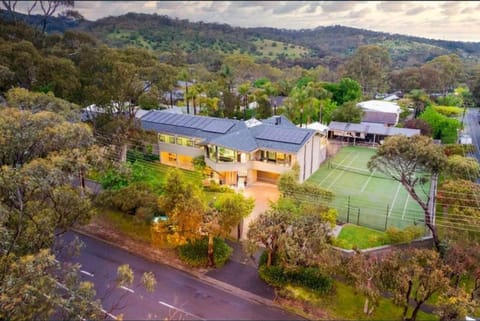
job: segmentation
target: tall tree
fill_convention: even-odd
[[[362,88],[364,94],[372,95],[376,92],[384,92],[387,88],[387,83],[386,79],[390,64],[390,59],[389,54],[386,48],[373,45],[365,45],[358,47],[357,51],[347,60],[344,66],[344,74],[349,77],[359,82]]]
[[[358,107],[356,102],[352,101],[345,103],[334,110],[332,115],[332,119],[336,121],[343,122],[356,123],[360,123],[363,116],[363,110],[359,107]]]
[[[227,193],[220,196],[212,205],[212,207],[205,216],[205,220],[202,228],[208,233],[208,267],[215,267],[214,256],[214,237],[219,236],[225,237],[229,236],[233,228],[239,224],[241,220],[250,214],[254,206],[254,199],[250,198],[245,198],[242,194],[234,193]]]
[[[396,135],[386,139],[383,145],[378,148],[376,153],[367,164],[370,171],[377,170],[389,176],[403,185],[409,194],[420,206],[424,212],[424,218],[425,224],[431,232],[437,249],[441,246],[434,223],[431,202],[433,201],[428,192],[424,191],[424,198],[417,188],[421,188],[425,173],[435,178],[445,168],[447,161],[446,157],[441,146],[435,145],[430,137],[418,135],[408,137],[401,135]]]
[[[435,294],[445,291],[449,288],[450,281],[448,277],[449,268],[442,262],[438,252],[430,250],[422,250],[414,249],[406,251],[395,251],[383,259],[381,263],[380,282],[382,288],[392,292],[395,303],[403,308],[402,319],[404,320],[415,321],[422,305]],[[413,301],[413,309],[409,316],[411,301]]]
[[[158,202],[159,208],[166,213],[168,219],[167,224],[171,224],[173,233],[170,237],[170,242],[179,245],[183,244],[190,240],[194,240],[199,238],[201,225],[204,220],[204,214],[206,210],[206,206],[200,190],[197,186],[187,181],[179,169],[170,169],[167,173],[164,193],[159,197]]]

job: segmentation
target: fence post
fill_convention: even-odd
[[[348,196],[347,201],[347,223],[349,223],[350,206],[350,196]]]
[[[358,208],[357,223],[357,225],[359,225],[360,215],[360,208]]]
[[[389,209],[389,204],[387,204],[387,210],[385,222],[385,226],[384,230],[388,229],[387,228],[388,221]]]

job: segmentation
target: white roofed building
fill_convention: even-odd
[[[382,112],[383,113],[394,114],[396,115],[396,119],[394,125],[398,124],[399,117],[401,110],[400,106],[397,103],[388,101],[376,100],[368,100],[370,101],[366,101],[358,103],[357,106],[361,108],[366,111]]]

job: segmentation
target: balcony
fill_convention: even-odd
[[[269,172],[274,173],[281,174],[291,169],[290,163],[289,165],[288,162],[277,162],[269,161],[263,160],[265,161],[251,161],[251,168],[256,170]]]
[[[208,158],[205,158],[206,165],[218,172],[232,172],[232,171],[236,172],[240,170],[247,170],[248,168],[248,164],[246,163],[232,162],[221,162],[223,161],[215,162],[215,161]]]

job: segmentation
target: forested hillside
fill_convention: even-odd
[[[297,65],[307,68],[315,67],[319,64],[334,70],[361,45],[374,44],[388,49],[393,68],[401,68],[421,65],[437,56],[455,53],[467,63],[476,63],[480,57],[480,43],[436,40],[395,34],[391,34],[341,26],[318,27],[314,29],[293,30],[270,28],[240,28],[224,24],[196,22],[153,14],[130,13],[117,17],[109,17],[93,21],[81,19],[76,20],[69,17],[48,17],[47,32],[62,32],[68,29],[75,28],[86,31],[108,45],[114,47],[134,46],[152,50],[164,51],[181,50],[190,55],[199,53],[208,55],[212,52],[219,54],[229,54],[238,53],[251,55],[260,62],[269,62],[278,67],[289,67]],[[29,24],[38,25],[42,19],[38,16],[27,16],[16,14],[19,20],[26,20]],[[8,18],[4,10],[1,17]]]

